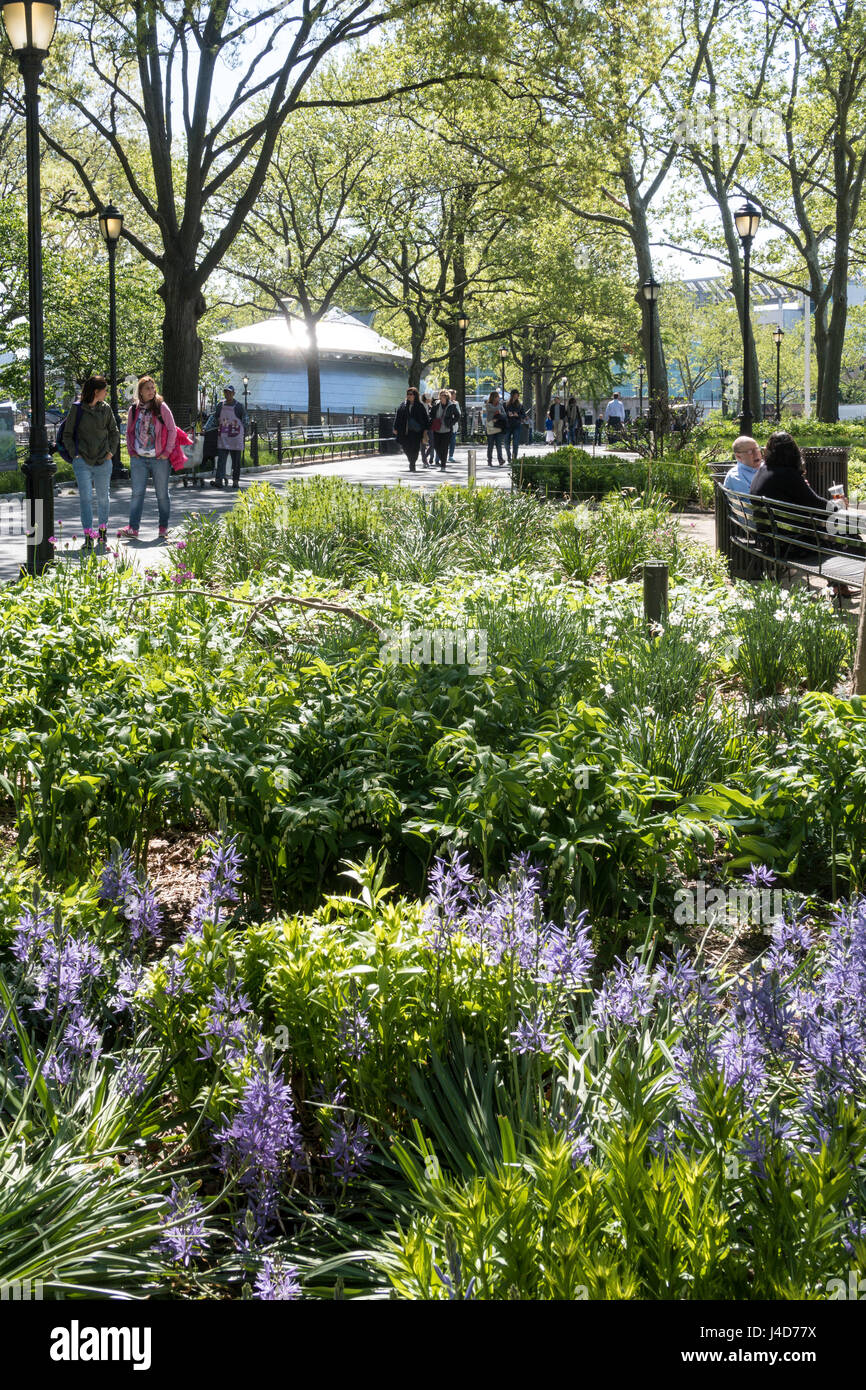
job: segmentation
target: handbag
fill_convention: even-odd
[[[441,417],[435,416],[431,422],[432,431],[439,432],[443,427],[443,422]]]

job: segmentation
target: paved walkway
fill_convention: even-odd
[[[466,484],[468,473],[467,447],[460,447],[446,471],[423,469],[419,460],[417,473],[410,473],[403,453],[370,455],[352,459],[328,460],[258,470],[248,469],[241,474],[241,491],[261,480],[279,488],[291,479],[316,475],[340,476],[347,481],[370,487],[401,485],[426,494],[444,485]],[[0,497],[0,581],[16,579],[26,555],[23,498],[13,494]],[[171,480],[172,507],[169,540],[179,537],[185,515],[227,512],[233,507],[238,494],[230,490],[184,487],[182,481]],[[173,554],[172,547],[158,540],[155,496],[148,488],[139,539],[123,544],[128,557],[143,568],[154,568],[168,563]],[[77,488],[64,486],[55,499],[55,534],[64,538],[58,552],[59,556],[77,557],[82,541]],[[128,523],[131,490],[128,481],[112,485],[109,536],[113,545],[117,530]],[[478,484],[510,489],[510,468],[486,467],[486,450],[480,445],[475,452]],[[681,523],[686,533],[713,545],[713,517],[684,517]],[[544,445],[525,449],[524,458],[544,458]],[[599,458],[609,453],[600,447],[593,451]],[[611,458],[632,458],[636,456],[617,454]]]

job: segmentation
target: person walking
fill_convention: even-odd
[[[395,415],[393,431],[409,463],[409,472],[415,472],[423,435],[429,425],[429,417],[427,411],[421,402],[418,389],[411,386],[407,389],[405,400],[399,406]]]
[[[555,396],[549,406],[548,413],[553,422],[555,441],[557,445],[561,445],[563,441],[563,433],[566,422],[566,407],[559,397]]]
[[[128,526],[120,533],[129,539],[138,538],[148,478],[152,478],[158,513],[158,535],[161,540],[167,536],[170,513],[169,477],[170,471],[169,457],[175,449],[177,441],[177,428],[170,409],[158,392],[154,378],[147,375],[139,379],[127,418],[126,437],[129,455],[132,491]]]
[[[422,434],[421,447],[422,464],[425,469],[433,466],[433,449],[431,435],[429,429]],[[425,392],[421,397],[421,403],[429,417],[432,404],[432,398]]]
[[[487,436],[487,467],[493,467],[492,456],[495,444],[499,466],[503,467],[505,461],[503,455],[503,437],[506,425],[506,418],[498,390],[494,390],[490,394],[484,408],[484,425]]]
[[[451,402],[455,406],[457,413],[455,422],[452,427],[450,437],[448,455],[448,461],[453,462],[454,460],[457,438],[462,418],[462,414],[458,400],[456,390],[450,388],[449,393]]]
[[[84,549],[92,549],[94,540],[105,546],[110,506],[110,484],[114,454],[120,445],[120,436],[113,412],[107,403],[108,381],[103,375],[93,375],[84,382],[79,400],[67,414],[63,432],[62,441],[71,458],[79,494],[80,517],[84,536]],[[93,528],[92,493],[96,493],[98,531]]]
[[[459,407],[451,401],[448,390],[444,388],[439,393],[438,399],[433,405],[430,412],[430,428],[436,460],[441,471],[445,471],[452,434],[459,416]]]
[[[525,406],[521,403],[519,390],[512,389],[504,411],[507,424],[505,442],[507,459],[513,464],[517,462],[520,437],[521,432],[527,413]]]
[[[224,388],[224,400],[218,411],[214,413],[205,429],[217,427],[217,462],[215,476],[211,483],[213,487],[222,488],[227,486],[226,468],[228,457],[232,462],[232,486],[235,491],[239,486],[241,458],[244,444],[246,415],[243,405],[235,400],[234,386],[228,383]]]
[[[582,419],[579,405],[575,396],[571,396],[568,401],[567,410],[568,438],[572,445],[583,444],[583,439]]]
[[[614,393],[606,408],[604,418],[614,439],[618,438],[625,422],[625,409],[618,391]]]

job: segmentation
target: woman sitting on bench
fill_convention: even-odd
[[[811,488],[805,476],[805,464],[799,448],[793,437],[785,431],[777,431],[769,436],[763,461],[750,486],[750,497],[829,513],[849,504],[847,498],[829,499],[822,497]],[[779,558],[793,561],[817,559],[811,527],[807,526],[806,519],[792,511],[786,514],[784,507],[775,507],[778,532],[790,534],[791,540],[781,547]],[[772,530],[769,519],[757,505],[754,509],[756,526],[763,539],[765,549],[773,550]],[[820,550],[845,552],[846,546],[832,543],[829,537],[825,547],[822,536]],[[846,586],[836,585],[842,593]]]

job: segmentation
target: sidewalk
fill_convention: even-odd
[[[509,466],[487,468],[485,445],[457,447],[454,462],[443,472],[436,468],[424,470],[419,459],[416,473],[410,473],[403,453],[369,455],[348,459],[328,460],[241,472],[240,492],[262,480],[279,489],[292,479],[319,475],[338,476],[350,483],[371,487],[402,486],[427,494],[443,486],[466,485],[468,447],[476,447],[476,472],[478,485],[510,489],[511,479]],[[142,568],[165,566],[174,553],[170,542],[180,536],[185,516],[228,512],[234,505],[239,493],[222,489],[183,487],[183,482],[172,479],[169,545],[157,539],[156,501],[151,487],[146,494],[140,539],[123,544],[127,557]],[[0,495],[0,581],[15,580],[26,557],[23,499],[18,494]],[[57,554],[76,557],[83,543],[77,489],[66,485],[55,499],[55,534],[64,538]],[[110,544],[116,545],[116,532],[128,523],[131,489],[128,481],[112,485],[108,532]],[[714,545],[712,517],[685,517],[681,523],[686,533]],[[523,457],[543,458],[548,451],[544,445],[534,445],[521,452]],[[609,453],[601,448],[594,451],[598,458]],[[612,458],[631,458],[636,456],[616,454]]]

